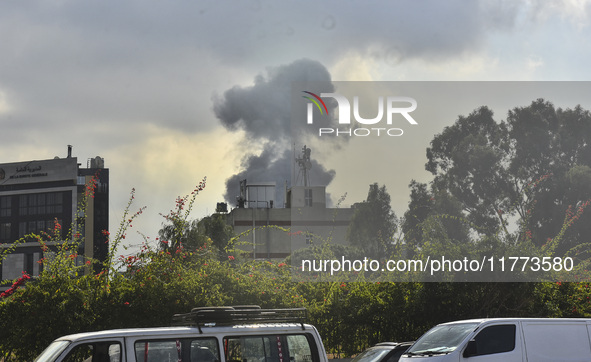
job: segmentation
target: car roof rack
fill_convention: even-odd
[[[245,324],[280,323],[299,323],[304,330],[304,323],[307,317],[307,310],[303,308],[263,309],[256,305],[243,305],[239,306],[205,307],[193,308],[190,313],[177,314],[173,315],[172,322],[172,326],[196,326],[202,334],[201,327],[208,326],[240,325]]]

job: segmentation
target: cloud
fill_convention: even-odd
[[[211,92],[247,80],[236,76],[253,74],[268,64],[285,64],[304,57],[319,60],[329,68],[349,56],[374,59],[374,64],[392,67],[418,58],[434,64],[467,52],[476,52],[485,47],[491,33],[513,29],[519,7],[508,2],[439,0],[386,2],[371,0],[362,4],[332,0],[315,3],[312,9],[297,1],[208,1],[175,3],[132,0],[120,3],[98,0],[83,1],[7,2],[0,4],[0,43],[4,49],[0,64],[0,88],[10,95],[13,117],[24,127],[72,127],[82,122],[119,123],[155,124],[190,132],[200,130],[207,131],[218,125],[204,114],[210,110]]]
[[[7,98],[7,97],[6,93],[1,90],[0,91],[0,115],[8,113],[10,111],[11,107]]]
[[[115,180],[138,187],[138,192],[184,193],[185,187],[177,192],[172,170],[162,179],[155,170],[190,169],[191,178],[206,175],[220,184],[234,175],[267,181],[258,170],[265,164],[270,172],[289,178],[285,165],[291,163],[293,140],[302,140],[286,122],[290,111],[280,77],[306,77],[305,68],[318,80],[402,80],[521,79],[584,79],[588,77],[589,41],[580,29],[589,25],[589,1],[493,1],[435,0],[367,1],[332,0],[310,3],[265,0],[161,2],[86,0],[0,2],[0,151],[5,162],[63,156],[69,143],[84,163],[86,157],[104,156]],[[314,166],[325,178],[319,178],[316,183],[330,184],[331,170]],[[224,193],[232,199],[238,188],[222,185],[214,192]],[[127,200],[127,186],[122,192],[113,191],[113,200]],[[215,154],[190,163],[196,152]],[[311,144],[314,157],[328,153]],[[252,81],[266,66],[273,66]],[[170,148],[155,148],[172,141]],[[206,145],[215,136],[215,147]],[[223,147],[225,157],[216,157]]]
[[[591,1],[587,0],[559,0],[548,2],[549,1],[529,0],[528,2],[528,12],[530,19],[536,23],[546,22],[549,19],[558,17],[572,25],[579,31],[585,28],[589,25],[589,17],[591,14]]]

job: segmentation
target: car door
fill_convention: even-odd
[[[106,339],[74,342],[65,350],[57,361],[62,362],[125,362],[124,353],[124,346],[123,339],[116,338],[112,339]]]
[[[488,325],[482,328],[471,340],[461,353],[460,357],[460,361],[478,362],[496,362],[500,361],[507,362],[523,362],[523,352],[520,333],[518,333],[520,327],[515,323],[504,323],[502,324]]]

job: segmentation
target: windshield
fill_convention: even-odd
[[[417,354],[440,354],[449,353],[455,350],[466,337],[477,327],[478,323],[464,323],[460,324],[439,325],[426,332],[406,353],[410,355]]]
[[[68,345],[71,342],[63,340],[61,341],[55,341],[48,346],[34,361],[37,362],[53,362]]]
[[[390,348],[370,348],[361,353],[354,358],[351,362],[361,362],[380,361],[384,356],[388,354],[391,350]]]

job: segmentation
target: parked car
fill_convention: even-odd
[[[328,362],[322,341],[315,327],[304,323],[306,316],[306,310],[302,308],[286,309],[261,309],[256,306],[196,308],[189,313],[173,316],[173,327],[121,329],[74,334],[58,338],[37,357],[36,362],[235,362]]]
[[[428,331],[401,357],[401,361],[410,362],[456,362],[467,361],[540,362],[591,361],[591,340],[589,334],[591,330],[591,319],[563,318],[498,318],[468,320],[439,324]]]
[[[401,356],[412,344],[412,342],[383,342],[375,345],[365,350],[355,357],[351,362],[395,362],[399,360]]]

